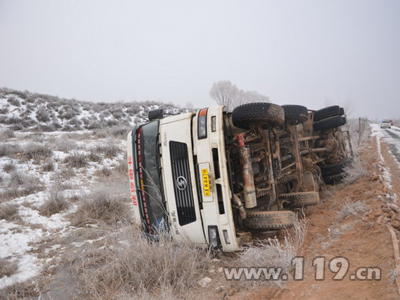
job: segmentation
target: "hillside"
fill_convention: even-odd
[[[176,114],[181,112],[181,109],[171,104],[166,104],[154,101],[134,102],[100,103],[89,102],[72,99],[66,99],[48,95],[24,92],[4,88],[0,90],[0,124],[4,125],[14,130],[25,130],[45,132],[56,131],[65,131],[90,130],[124,125],[129,126],[142,122],[147,119],[148,111],[154,109],[163,108],[165,113],[170,114]]]

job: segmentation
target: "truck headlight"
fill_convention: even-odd
[[[199,111],[198,118],[198,139],[203,139],[207,138],[207,110],[209,109],[203,109]]]
[[[218,227],[216,226],[208,226],[209,244],[215,250],[220,248],[221,246],[221,244],[218,231]]]

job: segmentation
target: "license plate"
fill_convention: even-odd
[[[202,174],[203,186],[204,196],[211,196],[210,183],[209,178],[208,169],[202,169]]]

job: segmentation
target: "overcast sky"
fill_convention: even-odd
[[[279,104],[302,104],[311,109],[318,109],[328,103],[341,104],[350,98],[355,108],[353,116],[368,116],[374,118],[400,118],[400,0],[323,1],[215,0],[187,1],[119,1],[81,0],[77,1],[11,0],[0,0],[0,86],[90,101],[104,101],[159,100],[185,105],[190,102],[197,108],[212,105],[209,93],[212,83],[221,80],[229,80],[241,89],[256,91],[270,97],[271,102]]]

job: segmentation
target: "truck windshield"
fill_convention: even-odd
[[[139,167],[139,179],[141,192],[142,208],[145,223],[148,228],[147,228],[152,234],[153,229],[167,229],[166,210],[163,201],[160,173],[159,170],[158,138],[159,130],[159,121],[157,120],[144,125],[140,128],[138,134],[138,141],[137,148]]]

